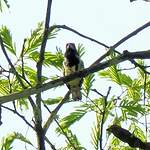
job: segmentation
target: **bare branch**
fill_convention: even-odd
[[[81,33],[72,28],[69,27],[65,25],[55,25],[51,26],[52,27],[48,30],[55,30],[53,29],[58,28],[59,30],[59,28],[68,30],[75,33],[76,34],[82,37],[92,41],[106,48],[108,48],[110,47],[105,44],[96,40]]]
[[[141,31],[150,26],[150,21],[140,27],[134,31],[132,32],[128,35],[123,38],[111,47],[113,48],[111,49],[115,49],[116,48],[130,38],[134,36],[140,32]]]
[[[56,150],[55,146],[51,143],[49,139],[45,136],[45,140],[50,146],[52,150]]]
[[[100,150],[103,150],[102,146],[103,147],[102,143],[103,137],[103,131],[104,123],[106,112],[107,105],[107,101],[111,88],[112,87],[109,87],[107,93],[105,97],[104,95],[104,106],[103,110],[101,123],[100,128],[101,126],[100,131],[100,139],[99,137],[100,141]]]
[[[5,106],[1,105],[1,107],[6,109],[14,113],[18,116],[29,126],[34,130],[35,130],[33,126],[28,122],[24,116],[17,112],[17,111]]]
[[[56,115],[51,117],[53,117],[53,120],[55,120],[56,123],[61,130],[63,134],[66,138],[74,150],[76,150],[76,148],[73,142],[70,139],[62,127],[61,127],[61,125],[59,124],[58,120],[55,118]],[[62,100],[62,102],[60,102],[60,104],[54,109],[58,108],[63,105],[62,104],[64,104],[66,102],[67,99],[66,100],[64,99]],[[44,104],[44,107],[48,110],[49,113],[52,113],[49,108]],[[70,92],[68,91],[65,96],[64,98],[69,96],[68,94],[70,94]],[[68,92],[69,92],[69,93]],[[68,95],[68,96],[67,96]],[[52,114],[51,114],[52,115]]]
[[[51,114],[47,120],[43,127],[44,133],[45,135],[46,133],[46,132],[48,129],[50,125],[56,116],[56,114],[57,114],[59,110],[66,101],[67,100],[68,100],[70,93],[70,91],[68,91],[62,100],[59,104],[51,113]]]
[[[42,68],[44,59],[44,55],[47,42],[48,38],[49,30],[50,18],[51,14],[51,10],[52,0],[48,0],[47,7],[45,23],[44,33],[42,42],[40,52],[39,59],[37,63],[37,83],[36,88],[40,87],[42,84]],[[36,96],[36,114],[34,115],[35,119],[35,125],[37,136],[38,149],[41,150],[45,150],[45,145],[44,136],[45,136],[43,132],[42,123],[42,116],[41,103],[42,99],[41,96],[41,92],[38,92]]]
[[[147,75],[148,74],[144,73],[144,86],[143,84],[144,88],[144,97],[143,98],[144,106],[146,109],[146,97],[147,83]],[[148,132],[148,128],[147,123],[148,123],[147,120],[147,115],[145,111],[144,117],[145,123],[145,127],[146,139],[147,141],[147,137],[149,136],[147,136]]]

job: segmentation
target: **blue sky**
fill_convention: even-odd
[[[129,0],[54,0],[52,5],[51,20],[50,24],[64,24],[73,28],[82,33],[86,35],[94,38],[110,46],[140,26],[144,24],[150,20],[150,3],[143,2],[142,0],[137,0],[137,2],[130,3]],[[47,1],[45,0],[12,0],[14,1],[9,0],[10,4],[10,10],[5,9],[4,13],[0,14],[0,25],[6,25],[11,31],[18,50],[20,50],[25,37],[30,35],[30,31],[34,29],[38,22],[44,21],[45,17],[45,13]],[[86,67],[92,63],[97,58],[106,52],[105,48],[85,39],[65,30],[61,30],[56,39],[49,42],[47,46],[47,50],[55,51],[56,46],[60,47],[64,49],[67,42],[81,43],[85,46],[86,50],[86,55],[83,57]],[[150,43],[149,39],[150,32],[149,28],[143,31],[120,46],[116,49],[121,52],[126,49],[132,51],[149,49]],[[26,133],[27,129],[28,128],[23,126],[23,122],[18,120],[18,118],[11,114],[6,111],[7,115],[4,114],[4,124],[0,128],[0,137],[14,130],[21,131],[25,129],[24,133]],[[92,118],[89,123],[86,117],[78,126],[73,129],[76,132],[78,129],[78,133],[77,133],[85,147],[89,150],[91,149],[88,139],[89,135],[85,130],[82,134],[78,134],[82,131],[81,125],[84,129],[85,127],[84,121],[86,123],[86,129],[90,129],[90,125],[92,124]],[[17,142],[14,144],[15,150],[23,149],[22,145]],[[109,87],[101,86],[100,89],[104,91]],[[30,135],[31,130],[29,130],[26,136]],[[62,114],[68,114],[68,112],[62,111]],[[49,135],[52,132],[52,131],[47,134]],[[49,137],[52,139],[55,137]],[[32,139],[33,142],[36,139]]]

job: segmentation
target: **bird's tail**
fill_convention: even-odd
[[[82,95],[80,87],[75,87],[71,88],[71,91],[73,100],[77,101],[82,99]]]

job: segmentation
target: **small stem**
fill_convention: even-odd
[[[63,134],[66,138],[72,147],[73,149],[71,150],[76,150],[76,148],[74,144],[67,135],[66,133],[59,123],[55,117],[54,120],[58,126],[61,130]],[[47,109],[49,113],[51,113],[53,112],[51,111],[50,110],[43,102],[45,108]],[[53,114],[51,114],[51,115],[52,115]]]
[[[147,78],[147,74],[145,72],[144,77],[144,107],[147,107],[146,106],[146,89],[147,83],[146,82]],[[145,128],[146,136],[146,140],[147,142],[147,137],[148,129],[147,122],[147,118],[146,111],[144,116],[145,120]],[[145,109],[146,109],[147,108],[145,108]]]
[[[100,141],[100,150],[103,150],[103,146],[102,142],[103,136],[103,129],[105,116],[107,104],[107,101],[109,93],[110,93],[111,88],[110,86],[107,92],[107,95],[105,96],[104,97],[104,106],[103,110],[101,123],[100,128],[101,126],[100,133],[100,139],[99,137]]]
[[[37,63],[37,83],[36,88],[37,88],[41,87],[42,83],[42,68],[44,59],[44,55],[47,42],[48,38],[49,30],[50,19],[51,11],[52,0],[48,0],[47,4],[47,8],[45,22],[45,26],[44,31],[43,38],[40,51],[39,59]],[[42,127],[42,117],[41,100],[42,102],[41,92],[38,92],[36,96],[36,113],[34,114],[35,120],[35,125],[37,137],[38,149],[39,150],[45,150],[45,143],[44,138],[45,136],[44,131]]]
[[[62,100],[57,106],[51,113],[51,114],[47,120],[43,127],[44,133],[45,135],[49,127],[55,118],[58,112],[64,103],[68,100],[70,93],[70,91],[68,91]]]
[[[33,126],[27,121],[25,117],[17,112],[17,111],[5,106],[1,105],[1,107],[10,111],[14,113],[18,116],[29,126],[34,130],[35,130]]]

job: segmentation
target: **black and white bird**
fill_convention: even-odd
[[[71,74],[77,71],[79,71],[83,69],[84,69],[84,64],[82,60],[81,60],[74,43],[67,43],[66,46],[66,51],[64,55],[64,60],[63,64],[64,70],[64,76],[70,75]],[[81,100],[82,98],[81,88],[83,80],[83,78],[77,78],[73,80],[66,83],[66,84],[70,91],[72,95],[73,100]]]

